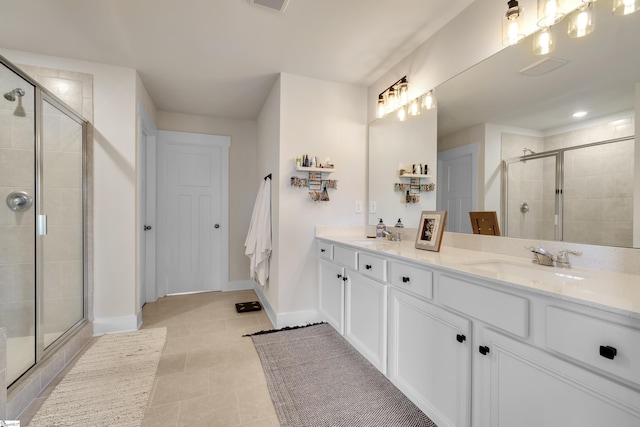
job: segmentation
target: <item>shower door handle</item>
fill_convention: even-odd
[[[47,215],[38,215],[38,235],[43,236],[47,235]]]

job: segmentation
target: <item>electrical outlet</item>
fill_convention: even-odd
[[[358,200],[356,201],[355,202],[355,213],[363,213],[362,202],[363,201]]]
[[[369,213],[376,213],[377,209],[377,205],[376,201],[370,201],[369,204]]]

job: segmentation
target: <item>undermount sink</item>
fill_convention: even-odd
[[[351,243],[359,245],[377,247],[388,246],[393,245],[399,243],[398,241],[393,241],[385,239],[377,238],[368,238],[364,239],[352,240]]]
[[[588,278],[580,272],[573,269],[563,269],[552,267],[541,266],[534,264],[529,265],[495,260],[489,260],[485,261],[476,261],[463,263],[477,272],[491,275],[493,277],[504,280],[523,280],[533,282],[542,282],[552,284],[570,284],[578,282]]]

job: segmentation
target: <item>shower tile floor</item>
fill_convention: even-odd
[[[280,427],[279,422],[269,395],[263,370],[251,339],[241,335],[273,327],[265,312],[261,311],[239,314],[235,311],[235,303],[258,300],[254,291],[237,291],[233,292],[213,292],[163,297],[154,303],[146,303],[142,311],[143,328],[167,327],[167,339],[161,357],[155,382],[142,426],[147,427],[163,426]],[[25,426],[58,381],[53,382],[24,414],[21,420]]]

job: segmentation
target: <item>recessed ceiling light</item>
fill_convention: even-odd
[[[577,111],[579,112],[575,112],[573,115],[574,118],[579,118],[583,117],[587,115],[587,112],[585,111]]]

